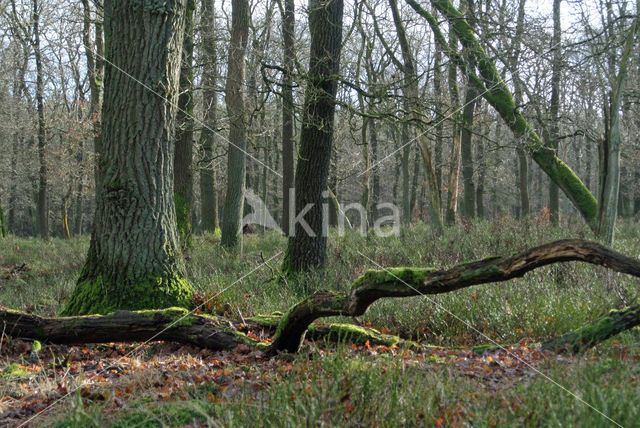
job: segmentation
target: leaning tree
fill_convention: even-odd
[[[161,2],[149,0],[137,1],[107,0],[104,5],[105,52],[106,62],[102,119],[102,140],[98,165],[100,181],[96,194],[96,212],[88,256],[75,289],[63,313],[63,315],[105,313],[118,309],[139,309],[189,305],[193,294],[191,286],[185,278],[184,267],[180,260],[173,192],[173,175],[174,125],[184,31],[185,0],[168,0]]]

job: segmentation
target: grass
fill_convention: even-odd
[[[56,415],[42,420],[43,425],[73,426],[181,426],[196,422],[211,426],[243,426],[250,424],[281,426],[325,425],[330,426],[416,426],[570,425],[601,426],[612,423],[571,394],[568,389],[623,426],[640,426],[637,399],[640,394],[640,332],[636,329],[609,340],[580,358],[545,358],[534,365],[542,374],[525,367],[496,377],[472,375],[443,361],[353,351],[346,344],[321,353],[313,346],[291,360],[277,363],[291,369],[285,373],[259,363],[253,368],[266,377],[259,387],[237,388],[233,394],[214,383],[185,388],[185,396],[159,403],[144,394],[127,402],[119,416],[108,410],[108,405],[77,394],[60,406]],[[195,237],[188,264],[189,277],[200,294],[211,299],[210,309],[235,319],[289,308],[307,292],[325,288],[344,290],[366,269],[381,266],[449,267],[459,263],[496,255],[511,254],[558,238],[593,238],[579,221],[555,228],[531,219],[520,223],[506,217],[492,222],[478,222],[453,227],[437,238],[425,224],[409,225],[399,237],[362,236],[355,232],[330,236],[326,271],[302,276],[285,284],[276,280],[286,240],[275,233],[245,236],[242,256],[223,251],[216,236]],[[612,309],[639,301],[638,280],[586,264],[569,263],[543,268],[507,283],[487,284],[443,295],[381,301],[373,305],[361,321],[403,336],[433,344],[467,347],[492,342],[503,344],[540,341],[573,329]],[[23,263],[27,269],[0,281],[0,302],[5,306],[53,316],[59,312],[70,295],[88,246],[88,237],[47,241],[9,237],[0,244],[0,274]],[[614,248],[630,256],[640,256],[640,226],[623,222],[619,227]],[[273,260],[250,275],[244,276],[273,256]],[[245,370],[230,363],[230,370]]]

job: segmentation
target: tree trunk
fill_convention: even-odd
[[[409,224],[411,220],[410,191],[410,169],[409,165],[411,144],[409,144],[409,136],[408,123],[403,121],[401,131],[401,139],[400,144],[402,148],[401,168],[402,170],[402,224]]]
[[[421,122],[419,102],[418,78],[415,69],[415,61],[408,42],[403,24],[397,6],[397,0],[389,0],[394,22],[402,53],[403,59],[402,67],[404,76],[405,84],[403,91],[406,101],[406,111],[411,112],[409,116],[411,120],[418,124]],[[440,210],[441,209],[440,190],[436,182],[435,172],[431,152],[426,134],[419,129],[418,141],[425,167],[425,175],[427,183],[429,187],[431,200],[430,210],[432,222],[437,233],[441,233],[443,226]]]
[[[473,153],[472,148],[473,122],[477,93],[471,84],[467,89],[462,117],[463,123],[461,141],[461,150],[462,172],[464,189],[463,198],[464,203],[463,205],[464,209],[463,213],[464,217],[471,219],[475,217],[475,188],[473,178]]]
[[[521,43],[524,30],[525,6],[527,0],[520,0],[518,6],[518,11],[515,37],[512,57],[510,66],[514,82],[514,101],[517,107],[522,104],[522,83],[520,79],[519,66],[519,62],[521,50]],[[516,154],[518,161],[518,165],[517,180],[519,193],[520,205],[519,209],[521,218],[528,216],[530,211],[530,207],[528,187],[528,164],[526,154],[522,143],[516,141]]]
[[[40,237],[47,239],[49,236],[48,211],[48,195],[47,188],[48,170],[46,154],[46,136],[44,112],[44,82],[42,58],[40,47],[40,13],[38,0],[32,0],[33,13],[32,17],[33,23],[33,33],[32,44],[36,65],[36,85],[37,121],[38,155],[39,163],[39,180],[37,198],[38,226]]]
[[[282,98],[282,176],[283,190],[282,229],[287,237],[292,235],[293,231],[289,229],[290,223],[290,210],[295,201],[290,200],[291,191],[294,187],[294,176],[295,170],[294,157],[295,153],[294,126],[295,115],[294,111],[293,88],[292,74],[295,63],[295,7],[294,0],[284,0],[284,13],[282,19],[283,57],[284,69],[283,73]]]
[[[104,6],[107,67],[105,75],[105,88],[102,120],[102,143],[99,166],[100,185],[96,195],[96,220],[86,262],[74,291],[63,313],[67,315],[105,313],[118,309],[141,309],[191,305],[192,287],[184,278],[184,268],[177,256],[179,249],[177,238],[173,189],[173,141],[178,84],[184,29],[185,0],[169,0],[160,9],[153,3],[137,3],[108,0]]]
[[[174,165],[174,194],[177,226],[182,248],[189,248],[192,244],[192,227],[191,220],[193,208],[193,127],[194,123],[193,76],[194,30],[193,18],[196,7],[195,0],[187,0],[185,15],[185,30],[180,73],[177,121],[175,140]]]
[[[202,0],[202,57],[203,64],[202,89],[204,104],[204,126],[201,132],[200,139],[202,150],[200,177],[201,226],[203,231],[213,233],[219,228],[218,215],[218,198],[216,178],[216,170],[214,165],[213,152],[215,144],[215,137],[217,126],[217,95],[216,88],[218,76],[217,71],[217,62],[215,28],[214,0]]]
[[[605,139],[601,147],[601,173],[599,199],[598,224],[597,235],[611,246],[614,237],[620,182],[620,112],[622,101],[622,95],[627,75],[627,70],[631,52],[638,29],[640,17],[636,17],[627,35],[617,76],[614,81],[612,91],[609,98],[605,103],[606,113]]]
[[[460,99],[457,81],[457,66],[452,60],[448,66],[449,108],[451,112],[451,155],[449,176],[447,198],[447,202],[445,218],[447,225],[451,226],[456,223],[459,188],[458,190],[461,158],[461,130],[460,121],[461,117],[460,110]],[[456,53],[458,42],[455,34],[450,28],[449,35],[449,50]]]
[[[4,238],[8,236],[7,226],[5,220],[4,212],[2,208],[1,201],[0,204],[0,238]]]
[[[94,18],[91,17],[91,8],[88,0],[82,0],[83,8],[83,30],[82,37],[85,52],[90,93],[90,107],[89,112],[91,119],[93,132],[94,150],[96,160],[94,167],[95,188],[98,189],[99,185],[99,156],[101,152],[101,145],[102,138],[101,131],[101,122],[100,111],[102,103],[102,91],[104,58],[103,25],[100,18],[100,8],[102,8],[102,0],[94,0],[97,9]],[[95,40],[95,45],[91,40],[91,28],[92,20],[94,22]],[[95,46],[95,53],[93,50]]]
[[[482,219],[485,217],[484,206],[484,187],[486,172],[486,162],[484,152],[484,139],[481,139],[478,143],[478,148],[476,158],[476,163],[479,167],[478,168],[478,177],[476,191],[476,214],[477,218]]]
[[[550,137],[546,143],[553,150],[557,153],[558,149],[559,123],[560,96],[560,84],[562,69],[562,53],[560,11],[560,6],[561,0],[553,0],[553,27],[552,48],[553,52],[551,84],[550,121]],[[552,180],[549,181],[549,211],[551,224],[557,225],[559,220],[559,189],[557,184]]]
[[[467,81],[467,85],[462,116],[461,147],[461,155],[463,186],[463,216],[472,220],[475,216],[475,190],[473,178],[473,157],[472,144],[474,113],[476,105],[476,99],[479,95],[476,89],[470,81]],[[475,13],[473,0],[467,0],[467,19],[473,27],[475,25]]]
[[[294,235],[289,238],[282,270],[287,273],[293,272],[308,271],[315,268],[323,268],[326,260],[327,218],[323,211],[324,195],[327,185],[332,149],[335,103],[342,37],[343,0],[309,0],[309,24],[311,39],[310,60],[300,141],[300,150],[295,179],[295,199],[296,215],[301,218],[294,226]]]
[[[247,121],[245,108],[244,91],[246,68],[246,50],[248,38],[249,14],[249,5],[247,0],[232,0],[232,23],[225,94],[225,98],[230,126],[228,151],[227,188],[223,210],[221,244],[228,248],[235,248],[242,238],[241,230],[244,204],[244,195],[246,175],[246,159]]]
[[[453,6],[449,0],[431,0],[432,4],[450,21],[454,24],[453,28],[463,45],[473,54],[465,57],[467,63],[454,53],[450,53],[453,59],[470,74],[471,79],[486,99],[498,112],[515,135],[524,139],[526,148],[532,157],[544,171],[563,191],[582,215],[592,231],[596,229],[598,204],[596,200],[582,182],[568,166],[560,160],[556,153],[544,144],[516,107],[511,93],[498,72],[493,61],[487,55],[480,45],[471,28],[465,20],[462,14]],[[435,19],[414,0],[406,0],[410,5],[428,21],[437,39],[444,39]],[[479,75],[475,75],[474,68],[479,71]]]

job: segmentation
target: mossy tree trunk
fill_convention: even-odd
[[[215,145],[215,136],[217,125],[217,96],[216,87],[218,78],[216,48],[214,0],[202,0],[202,20],[201,24],[202,50],[203,73],[201,85],[204,103],[204,126],[201,132],[200,139],[202,150],[200,173],[201,223],[201,229],[212,234],[219,227],[217,187],[213,153]]]
[[[244,91],[246,68],[246,50],[248,38],[249,16],[249,5],[247,0],[232,0],[232,17],[231,38],[229,48],[228,66],[225,93],[225,98],[230,125],[228,152],[227,183],[227,189],[223,209],[222,226],[221,231],[222,235],[221,244],[228,248],[233,248],[237,246],[242,238],[241,226],[244,204],[244,195],[246,179],[246,161],[247,121],[245,109]]]
[[[589,190],[565,162],[559,158],[553,149],[546,146],[518,109],[511,93],[498,71],[494,63],[481,46],[474,34],[473,30],[462,14],[457,10],[449,0],[431,0],[431,4],[452,24],[453,31],[457,34],[460,41],[469,53],[464,59],[454,52],[446,52],[468,75],[487,101],[496,109],[516,137],[521,138],[525,141],[525,148],[533,159],[540,167],[563,191],[583,217],[591,229],[596,231],[598,203]],[[437,40],[445,39],[437,22],[430,13],[414,0],[406,0],[416,11],[427,20]]]
[[[326,206],[327,186],[331,158],[334,123],[335,102],[342,38],[343,0],[309,0],[309,25],[311,37],[310,59],[307,85],[304,105],[299,154],[295,178],[295,207],[296,216],[301,216],[302,220],[295,223],[293,233],[289,238],[282,269],[286,273],[306,271],[325,267],[328,216],[322,206]]]
[[[193,73],[194,29],[193,21],[196,5],[194,0],[187,0],[185,15],[185,24],[179,84],[179,93],[174,158],[174,194],[176,210],[176,217],[177,227],[182,246],[185,249],[191,247],[192,241],[192,227],[191,220],[193,208],[193,142],[194,126]]]
[[[63,312],[68,315],[78,314],[107,313],[117,309],[140,309],[190,305],[193,290],[184,277],[184,267],[180,261],[173,194],[173,176],[174,126],[184,28],[185,0],[154,1],[148,0],[142,2],[109,0],[105,2],[104,13],[107,66],[105,72],[105,86],[102,119],[102,145],[99,160],[100,185],[96,195],[96,218],[87,259],[75,289]]]

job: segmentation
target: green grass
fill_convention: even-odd
[[[296,370],[275,376],[259,392],[239,390],[232,398],[220,393],[214,385],[189,391],[189,400],[158,404],[142,399],[128,403],[120,417],[108,419],[115,426],[183,426],[195,421],[212,426],[303,426],[308,425],[345,426],[434,426],[442,419],[444,426],[540,425],[545,426],[603,426],[611,423],[565,390],[570,390],[623,426],[640,426],[637,399],[640,395],[639,330],[635,329],[615,337],[616,347],[609,340],[580,358],[545,362],[537,367],[543,374],[524,376],[517,382],[494,383],[467,376],[445,364],[428,363],[407,365],[399,358],[354,354],[345,346],[338,346],[336,353],[317,360],[304,353],[293,358]],[[346,290],[365,269],[396,266],[445,267],[490,256],[511,254],[555,239],[568,238],[594,239],[579,221],[556,228],[532,220],[518,222],[505,218],[492,222],[475,222],[468,228],[455,225],[438,238],[423,224],[410,225],[399,237],[382,238],[350,232],[344,236],[330,235],[327,269],[284,282],[277,278],[286,239],[274,233],[245,236],[242,256],[224,252],[217,236],[195,237],[188,264],[188,275],[199,293],[212,300],[212,309],[233,319],[278,310],[283,311],[302,298],[304,293],[322,289]],[[378,301],[362,318],[374,327],[432,344],[466,346],[495,342],[505,344],[523,340],[539,341],[567,332],[613,309],[639,301],[639,280],[582,263],[567,263],[539,269],[509,283],[486,284],[443,295]],[[70,295],[88,247],[88,237],[48,241],[10,237],[0,244],[0,273],[11,265],[24,263],[31,269],[10,280],[0,279],[0,304],[52,316],[59,312]],[[79,396],[63,407],[67,413],[56,418],[58,426],[104,426],[100,404],[84,403]],[[614,248],[629,256],[640,256],[640,225],[620,223]],[[251,271],[275,255],[273,260],[250,275]],[[617,352],[618,346],[627,350],[624,356]],[[212,394],[222,400],[211,400]]]

